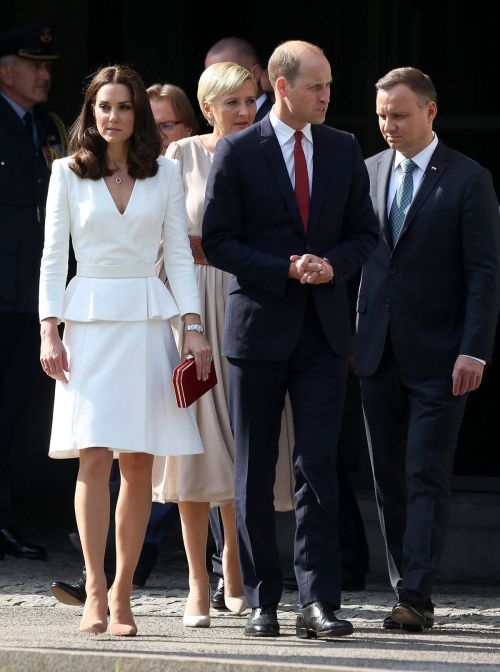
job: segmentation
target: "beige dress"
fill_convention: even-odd
[[[234,443],[230,427],[228,408],[228,367],[226,359],[220,355],[222,344],[224,317],[230,274],[206,264],[195,264],[201,303],[201,314],[207,337],[212,347],[218,380],[218,384],[196,402],[196,417],[205,452],[201,454],[183,457],[170,457],[155,461],[153,476],[153,500],[158,501],[189,501],[208,502],[214,506],[234,501]],[[185,190],[188,227],[189,236],[201,236],[205,190],[213,156],[205,147],[197,135],[170,144],[166,155],[179,161]],[[275,491],[275,505],[277,510],[288,510],[294,507],[294,484],[292,455],[294,440],[291,407],[287,396],[282,425]],[[174,322],[179,349],[181,349],[182,332]]]

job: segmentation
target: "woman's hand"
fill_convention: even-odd
[[[195,331],[185,333],[184,337],[183,356],[193,355],[196,365],[197,379],[205,381],[209,375],[212,359],[212,350],[209,343],[203,334],[198,333]]]
[[[45,373],[50,377],[63,383],[67,383],[68,379],[65,373],[69,372],[68,360],[66,351],[59,335],[56,318],[47,318],[41,322],[41,347],[40,362]]]

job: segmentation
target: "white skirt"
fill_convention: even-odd
[[[91,447],[104,447],[117,452],[142,452],[160,456],[200,454],[203,450],[193,409],[181,409],[177,407],[172,384],[172,370],[180,361],[169,322],[164,319],[132,322],[113,322],[103,321],[81,322],[66,321],[63,340],[68,354],[70,371],[68,384],[56,382],[52,431],[49,452],[51,458],[79,457],[79,450]]]

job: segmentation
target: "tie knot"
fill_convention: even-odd
[[[401,162],[401,167],[402,171],[404,174],[411,173],[416,168],[416,164],[410,159],[406,159]]]
[[[298,131],[294,131],[296,132],[294,133],[296,142],[301,142],[303,136],[303,132],[299,130]]]

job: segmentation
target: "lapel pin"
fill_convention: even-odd
[[[431,166],[431,170],[437,171],[435,170],[437,170],[436,166]]]

